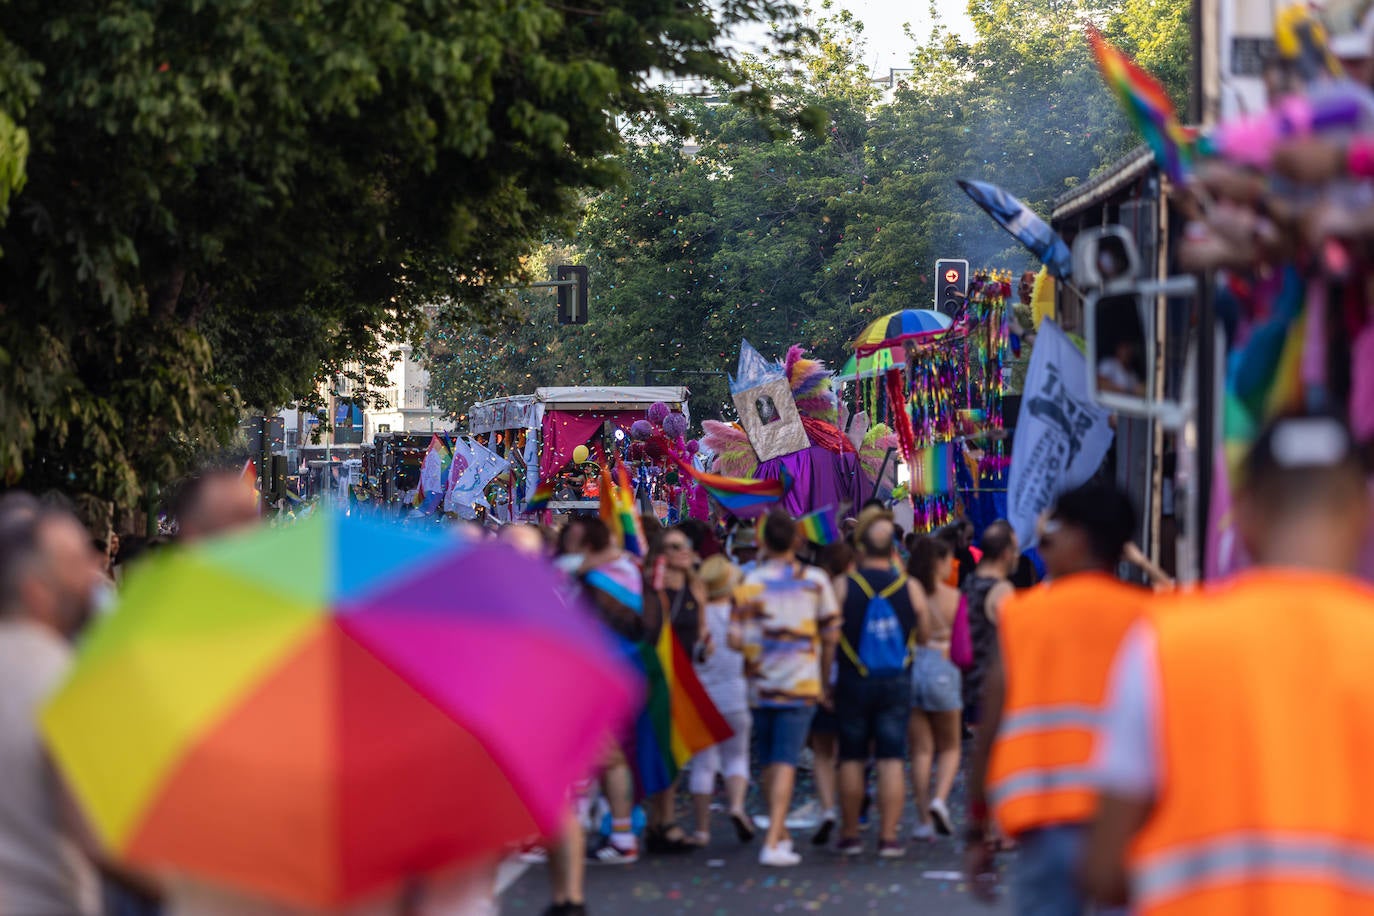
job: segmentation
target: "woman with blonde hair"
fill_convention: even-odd
[[[695,804],[696,828],[692,841],[704,847],[710,840],[710,805],[718,772],[724,778],[730,819],[741,842],[748,842],[754,838],[754,830],[743,808],[749,782],[749,756],[751,721],[742,653],[729,648],[729,635],[732,625],[732,594],[742,577],[741,572],[722,555],[715,555],[705,560],[698,574],[706,593],[704,617],[713,650],[709,654],[698,652],[694,659],[698,677],[717,709],[734,732],[731,738],[697,754],[691,764],[690,788]]]

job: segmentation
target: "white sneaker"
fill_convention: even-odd
[[[944,800],[938,798],[931,802],[928,810],[934,823],[935,831],[944,836],[952,836],[954,831],[952,819]]]
[[[918,824],[911,832],[911,840],[918,841],[930,842],[936,839],[935,831],[932,825],[928,823]]]
[[[793,867],[799,865],[802,860],[801,856],[788,847],[787,843],[782,843],[776,846],[765,846],[760,850],[759,861],[760,866],[777,867]]]

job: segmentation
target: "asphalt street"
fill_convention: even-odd
[[[600,916],[651,914],[666,916],[723,916],[730,914],[788,913],[941,914],[1002,914],[1010,911],[1005,905],[989,908],[972,901],[959,871],[959,850],[952,839],[910,845],[904,860],[879,860],[871,847],[863,856],[844,860],[829,849],[802,848],[803,864],[793,869],[764,869],[757,864],[757,845],[740,846],[722,817],[718,815],[710,848],[679,856],[650,856],[630,866],[592,866],[588,872],[589,911]],[[546,873],[541,866],[530,867],[502,898],[503,914],[538,914],[548,903]]]
[[[1005,902],[990,908],[972,900],[960,872],[961,848],[957,840],[943,837],[934,842],[909,842],[905,859],[884,861],[876,856],[876,827],[864,832],[865,854],[845,860],[832,849],[811,846],[809,829],[792,831],[804,863],[792,869],[767,869],[757,864],[758,844],[740,845],[723,813],[715,813],[710,847],[678,856],[647,856],[630,866],[588,866],[588,911],[598,916],[647,913],[656,916],[727,916],[768,913],[903,914],[922,913],[976,916],[997,916],[1011,911]],[[542,865],[529,867],[502,895],[502,914],[538,914],[549,903],[547,877]],[[953,811],[963,811],[962,772],[950,804]],[[809,798],[809,772],[800,773],[799,797]],[[680,823],[690,824],[685,795],[679,808]],[[914,813],[909,808],[904,830],[914,823]],[[757,793],[751,792],[751,810],[758,810]],[[1004,872],[1010,857],[1003,856],[1000,865]]]

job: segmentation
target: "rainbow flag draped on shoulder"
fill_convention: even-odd
[[[784,471],[782,479],[761,480],[744,478],[735,478],[698,470],[688,462],[678,459],[677,463],[681,469],[695,480],[730,514],[741,519],[753,518],[764,514],[791,489],[791,479]]]
[[[640,644],[637,660],[647,679],[647,705],[636,722],[632,752],[626,755],[634,772],[637,790],[645,797],[668,789],[683,766],[693,755],[732,736],[733,731],[717,710],[698,678],[687,653],[676,636],[672,626],[665,622],[655,644]]]

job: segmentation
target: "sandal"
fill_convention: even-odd
[[[737,812],[731,812],[730,818],[738,838],[741,843],[750,843],[755,839],[756,831],[745,815]]]
[[[651,828],[646,835],[646,847],[648,852],[655,854],[679,854],[693,851],[697,848],[690,840],[680,826],[675,823],[666,827]],[[677,835],[670,835],[675,831]]]

